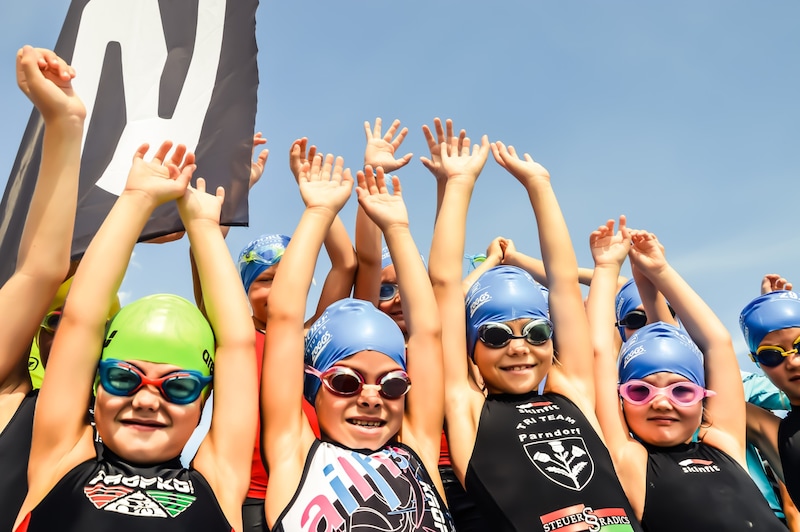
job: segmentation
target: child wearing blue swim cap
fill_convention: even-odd
[[[788,289],[784,279],[774,275],[771,281],[773,286],[779,283],[781,289],[772,290],[767,275],[762,286],[762,294],[747,304],[740,314],[740,326],[752,360],[759,366],[772,383],[788,397],[792,409],[783,420],[766,410],[748,407],[748,425],[754,433],[760,436],[758,447],[767,456],[778,456],[770,461],[774,469],[783,476],[787,491],[795,505],[800,504],[800,412],[800,357],[797,352],[800,347],[800,295]]]
[[[274,532],[307,529],[353,530],[370,528],[454,530],[442,498],[437,466],[439,438],[443,421],[440,326],[432,290],[408,228],[408,219],[398,179],[393,177],[393,193],[389,193],[382,175],[358,172],[358,194],[361,207],[385,235],[397,272],[409,332],[407,354],[402,333],[391,319],[368,302],[346,299],[330,305],[311,326],[304,341],[303,327],[306,299],[320,246],[334,218],[351,194],[353,179],[339,157],[331,168],[318,155],[309,166],[306,162],[300,176],[300,190],[306,207],[276,274],[271,295],[282,304],[269,306],[262,376],[262,445],[271,479],[265,502],[266,522]],[[311,432],[301,407],[303,393],[314,404],[321,431],[320,440]]]
[[[221,186],[214,195],[205,192],[205,179],[197,178],[195,188],[188,185],[195,169],[194,156],[183,146],[164,141],[151,160],[145,161],[148,144],[138,147],[126,186],[86,251],[75,276],[54,343],[34,419],[34,434],[31,448],[30,489],[19,516],[28,531],[127,530],[203,530],[228,532],[242,529],[242,507],[250,477],[250,460],[258,412],[253,336],[246,300],[218,224],[224,193]],[[120,285],[136,241],[155,208],[175,199],[181,219],[187,230],[205,296],[207,319],[190,302],[172,295],[147,296],[122,308],[106,328],[107,314]],[[198,424],[205,394],[213,380],[214,397],[212,425],[189,468],[182,468],[178,457]],[[98,378],[93,427],[87,418],[92,386]],[[95,443],[94,430],[103,442]]]
[[[491,144],[485,136],[471,149],[454,142],[441,144],[441,166],[446,184],[434,231],[429,268],[441,316],[445,363],[446,428],[453,467],[466,492],[472,495],[493,530],[545,531],[597,519],[612,515],[618,530],[640,530],[598,431],[594,410],[593,352],[579,283],[577,259],[546,168],[499,141]],[[479,277],[464,298],[461,277],[468,206],[476,181],[486,162],[491,148],[495,160],[524,186],[534,212],[549,291],[549,302],[528,272],[511,265],[495,266]],[[479,370],[479,379],[469,376],[470,357]],[[546,377],[544,394],[537,390]]]
[[[621,216],[617,233],[612,219],[592,233],[590,242],[595,268],[587,307],[595,351],[597,416],[615,467],[636,516],[647,531],[702,530],[786,530],[777,519],[746,470],[744,397],[738,366],[729,333],[707,305],[666,261],[661,245],[651,232],[627,230],[625,216]],[[655,296],[661,294],[669,300],[686,329],[662,322],[649,323],[632,332],[617,355],[616,332],[610,326],[614,321],[616,281],[625,258],[630,257],[635,274],[645,314],[654,316]]]

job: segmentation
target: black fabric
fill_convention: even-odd
[[[476,504],[472,497],[464,489],[453,471],[452,467],[440,465],[439,470],[444,489],[448,507],[456,528],[457,532],[484,532],[492,529],[488,521]]]
[[[615,531],[641,530],[614,471],[609,453],[588,420],[573,402],[562,395],[551,393],[541,395],[533,393],[518,395],[490,395],[484,404],[474,448],[466,474],[466,488],[492,524],[492,531],[522,531],[599,530],[603,526],[617,524]]]
[[[748,531],[785,532],[786,528],[774,514],[747,472],[730,456],[717,448],[697,442],[666,448],[646,446],[649,454],[647,468],[646,495],[642,524],[647,532],[678,531],[684,532],[718,530],[727,532]]]
[[[270,532],[266,523],[264,507],[265,503],[264,499],[251,498],[246,498],[242,508],[243,532]]]
[[[0,502],[0,532],[6,532],[11,530],[21,506],[27,493],[27,469],[32,437],[33,418],[36,401],[38,397],[38,390],[33,390],[25,396],[14,414],[0,435]]]
[[[795,505],[800,507],[800,414],[798,407],[792,406],[792,410],[788,414],[780,423],[778,435],[778,446],[784,474],[786,487],[791,498]]]
[[[105,531],[124,532],[208,531],[231,532],[232,528],[223,514],[209,485],[198,471],[182,468],[178,458],[153,466],[137,466],[127,463],[103,447],[100,455],[77,466],[64,476],[31,513],[27,532],[48,532],[56,530],[63,532]]]

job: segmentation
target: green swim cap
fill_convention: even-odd
[[[215,348],[214,335],[211,326],[197,307],[187,300],[179,296],[167,294],[157,294],[140,299],[123,307],[110,321],[107,327],[101,359],[138,360],[147,362],[173,364],[183,369],[196,370],[206,376],[213,375]]]

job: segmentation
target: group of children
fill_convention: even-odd
[[[467,531],[785,530],[747,473],[746,440],[756,442],[796,501],[800,501],[800,423],[793,411],[783,420],[746,403],[731,337],[714,313],[668,263],[657,237],[646,231],[629,229],[624,215],[602,225],[589,236],[594,267],[585,304],[579,283],[585,281],[546,169],[528,155],[484,136],[475,145],[449,121],[422,128],[431,153],[421,161],[437,180],[437,214],[427,266],[413,240],[399,178],[389,175],[411,161],[394,155],[408,132],[395,120],[384,134],[380,122],[366,125],[365,165],[354,177],[341,158],[317,153],[304,137],[292,145],[289,162],[306,208],[293,234],[260,236],[231,261],[219,223],[224,190],[207,191],[203,178],[193,178],[195,156],[180,145],[141,146],[135,154],[125,188],[80,261],[62,311],[49,308],[67,274],[85,111],[70,82],[76,73],[51,51],[24,47],[17,56],[19,83],[46,121],[42,165],[12,277],[0,289],[2,351],[0,355],[0,531],[90,530]],[[462,278],[466,221],[472,190],[490,156],[522,185],[530,200],[540,241],[541,262],[521,256],[509,239],[495,239],[479,269]],[[117,310],[115,298],[138,237],[154,208],[175,201],[191,245],[197,304],[166,293],[142,298]],[[782,283],[745,307],[740,322],[753,359],[793,405],[800,405],[800,298]],[[55,331],[40,392],[33,390],[27,372],[28,353],[39,328]],[[306,303],[318,255],[324,244],[332,265],[313,318],[306,320]],[[178,459],[207,405],[212,422],[188,468]],[[359,205],[354,248],[338,215],[355,185]],[[620,288],[620,267],[629,258],[635,283]],[[261,156],[251,181],[257,181],[266,158]]]

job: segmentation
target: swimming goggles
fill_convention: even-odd
[[[55,310],[50,312],[45,316],[40,325],[41,328],[53,334],[55,333],[58,327],[63,312],[59,310]]]
[[[706,397],[716,396],[716,392],[704,388],[692,382],[676,382],[665,387],[656,387],[644,381],[638,380],[631,380],[619,386],[619,393],[626,402],[635,405],[643,405],[648,403],[654,399],[659,394],[663,395],[674,405],[685,407],[691,406],[697,403]]]
[[[364,386],[378,386],[380,395],[388,400],[400,399],[408,392],[411,386],[410,378],[404,370],[394,370],[386,373],[378,378],[376,384],[366,384],[364,377],[354,369],[342,366],[334,366],[323,372],[306,364],[305,373],[318,377],[324,385],[332,394],[343,397],[352,397],[360,394]]]
[[[393,283],[382,283],[380,287],[379,298],[380,301],[387,301],[391,300],[395,298],[399,291],[398,285]]]
[[[179,370],[155,379],[145,376],[140,369],[129,363],[116,359],[100,360],[99,368],[100,383],[107,393],[117,396],[132,396],[143,387],[147,385],[154,385],[165,399],[172,403],[180,405],[190,404],[199,398],[204,388],[214,379],[210,376],[205,376],[194,370]]]
[[[624,327],[630,329],[639,329],[643,327],[647,324],[647,316],[643,309],[634,309],[626,314],[623,318],[615,322],[615,327]],[[670,305],[668,307],[673,319],[675,316],[675,312]]]
[[[478,330],[478,337],[481,342],[491,348],[501,348],[509,344],[512,339],[525,339],[530,345],[541,345],[547,342],[553,336],[552,323],[546,319],[533,319],[523,326],[521,335],[515,335],[512,329],[507,324],[500,322],[487,322],[480,326]]]
[[[771,346],[767,345],[758,347],[755,354],[750,354],[752,360],[760,365],[768,367],[776,367],[783,363],[786,358],[800,353],[800,336],[792,344],[793,349],[787,351],[779,346]]]

